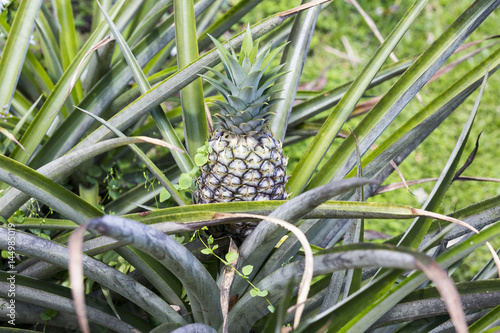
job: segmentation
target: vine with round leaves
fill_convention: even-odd
[[[195,231],[191,240],[194,240],[195,236],[200,240],[205,247],[201,252],[206,255],[212,255],[219,260],[225,265],[231,267],[235,272],[239,276],[245,280],[252,288],[250,291],[250,295],[253,297],[263,297],[267,302],[269,304],[267,308],[272,314],[275,310],[275,308],[266,296],[269,294],[268,290],[261,290],[257,287],[249,280],[249,276],[253,270],[253,266],[249,265],[243,266],[240,273],[231,263],[239,256],[236,252],[229,252],[225,254],[225,258],[219,257],[214,251],[219,247],[216,243],[214,246],[214,239],[212,235],[208,236],[206,243],[203,240],[200,233],[200,230],[208,230],[208,227],[204,227],[199,230]]]
[[[205,145],[197,149],[197,153],[194,158],[195,165],[190,171],[186,173],[182,173],[179,178],[179,182],[178,185],[174,185],[177,190],[189,190],[193,188],[196,179],[201,167],[208,162],[208,155],[214,150],[210,146],[208,142],[206,142]],[[164,188],[160,191],[160,202],[167,200],[171,197],[170,193]]]

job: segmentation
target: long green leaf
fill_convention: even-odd
[[[32,104],[25,96],[18,91],[16,90],[13,97],[11,105],[21,116],[25,115],[31,106]],[[34,118],[30,116],[29,120],[31,121]]]
[[[196,301],[201,305],[200,313],[194,313],[194,317],[202,320],[207,324],[219,326],[222,320],[220,309],[219,293],[219,289],[205,267],[197,260],[193,256],[188,250],[178,243],[172,238],[154,229],[138,222],[122,218],[110,216],[100,218],[90,221],[89,228],[100,232],[107,236],[120,240],[126,241],[135,247],[147,253],[164,265],[182,282],[192,302]]]
[[[399,271],[391,271],[386,278],[381,278],[371,285],[370,292],[356,294],[349,298],[342,304],[343,308],[339,308],[338,311],[343,312],[342,318],[336,317],[331,325],[342,327],[342,330],[366,328],[373,324],[377,319],[376,317],[382,315],[379,304],[380,296],[387,292],[399,274]],[[437,208],[448,188],[463,149],[475,115],[482,92],[481,90],[476,104],[472,111],[459,139],[441,175],[439,180],[428,199],[424,205],[424,209],[433,210]],[[428,229],[431,222],[428,218],[417,217],[398,244],[407,247],[417,247]],[[367,304],[363,309],[355,308],[352,303],[356,301],[366,302]],[[483,80],[483,89],[487,76]],[[380,275],[385,276],[381,272]]]
[[[295,196],[301,193],[336,136],[367,87],[395,47],[425,6],[427,0],[421,0],[414,3],[390,34],[365,67],[350,87],[344,96],[336,106],[311,143],[295,168],[288,183],[288,192]],[[324,178],[323,184],[332,178]],[[364,148],[360,147],[362,152]]]
[[[34,308],[39,310],[35,315],[35,320],[32,324],[40,323],[40,314],[44,313],[47,308],[59,311],[58,315],[50,320],[50,326],[68,327],[68,322],[76,322],[76,317],[67,314],[74,314],[73,302],[71,298],[71,293],[69,288],[52,283],[29,278],[18,274],[19,275],[15,275],[16,291],[16,309],[18,313],[23,313],[23,316],[27,314],[18,308],[19,303],[25,304],[27,303],[35,305]],[[86,302],[89,306],[89,317],[90,321],[111,329],[130,330],[134,328],[145,330],[152,328],[150,324],[129,312],[120,311],[121,315],[125,322],[115,317],[103,301],[87,295]],[[0,284],[0,297],[8,297],[8,291],[10,283],[6,283],[11,275],[5,272],[0,272],[1,281]],[[19,308],[24,308],[21,304]]]
[[[60,52],[59,48],[58,39],[54,34],[53,28],[55,24],[53,17],[48,11],[45,5],[42,5],[42,9],[36,20],[36,25],[41,37],[41,48],[45,56],[47,71],[53,82],[57,82],[63,72],[60,56]]]
[[[41,141],[57,113],[58,108],[63,104],[70,87],[71,80],[76,72],[78,66],[83,59],[85,54],[91,47],[105,36],[107,26],[104,22],[89,38],[84,46],[80,50],[78,54],[74,59],[70,66],[68,67],[50,95],[23,136],[20,141],[26,149],[26,152],[16,148],[11,155],[11,158],[16,160],[22,163],[26,163]],[[112,17],[116,16],[119,10],[126,0],[121,0],[116,3],[112,11]],[[125,15],[132,15],[128,10],[120,12],[120,21],[129,19]],[[84,63],[84,65],[90,60],[88,59]],[[133,10],[133,6],[129,7]]]
[[[300,197],[288,201],[268,216],[284,220],[291,223],[295,223],[310,211],[324,202],[336,194],[342,193],[356,187],[369,183],[368,180],[353,178],[326,185],[311,191],[301,194]],[[243,267],[247,265],[252,265],[255,269],[249,277],[252,278],[263,263],[262,258],[266,258],[280,239],[287,233],[287,231],[267,221],[259,223],[256,228],[245,240],[240,248],[240,259],[238,263],[238,267]],[[232,292],[240,294],[247,284],[241,279],[237,279],[234,283]]]
[[[474,323],[469,327],[469,332],[471,333],[475,333],[484,332],[484,328],[485,329],[489,326],[497,321],[500,315],[500,304],[494,308],[489,311],[486,315]]]
[[[121,248],[120,251],[126,250],[129,253],[134,253],[139,260],[129,263],[141,272],[147,271],[144,266],[148,266],[149,271],[154,272],[155,276],[148,276],[148,279],[169,304],[179,306],[179,313],[187,320],[189,320],[188,311],[179,296],[182,292],[182,285],[178,279],[167,269],[156,260],[143,252],[131,247]],[[126,257],[130,258],[133,257],[129,255]]]
[[[157,1],[149,0],[144,0],[142,4],[133,17],[127,26],[123,29],[122,34],[125,39],[128,39],[134,31],[138,29],[138,27],[143,24],[145,19],[150,12],[150,11],[154,6]],[[114,56],[115,61],[119,56],[119,52],[117,49]]]
[[[0,58],[0,78],[2,78],[0,84],[0,106],[2,110],[7,111],[10,109],[11,101],[18,82],[21,71],[28,48],[32,32],[33,32],[35,19],[39,11],[42,1],[36,0],[34,1],[23,1],[18,8],[11,30],[9,32],[8,37]]]
[[[146,166],[153,174],[167,191],[171,194],[176,203],[180,205],[184,205],[190,203],[185,199],[183,198],[175,187],[170,181],[156,165],[151,160],[141,149],[134,144],[130,144],[129,146],[137,156]],[[119,137],[126,138],[126,136],[121,132],[103,119],[87,111],[81,109],[79,110],[83,112],[97,120],[112,131],[116,135]]]
[[[45,313],[44,309],[52,309],[58,311],[73,313],[73,300],[39,290],[38,288],[29,288],[24,286],[20,283],[16,283],[16,301],[21,302],[25,302],[37,305],[41,307],[41,312],[37,314],[36,321],[31,322],[28,319],[28,323],[37,324],[41,322],[40,315]],[[115,330],[130,331],[134,329],[134,327],[123,322],[112,315],[104,313],[92,307],[88,307],[87,310],[90,321],[103,327]],[[0,284],[0,296],[7,298],[9,294],[9,283],[1,281]],[[68,328],[68,326],[62,323],[57,324],[57,319],[55,323],[50,323],[50,327],[57,326]],[[75,316],[71,318],[66,317],[65,320],[76,320]],[[19,333],[19,330],[14,331]]]
[[[275,137],[283,140],[286,132],[287,122],[295,97],[297,89],[309,47],[321,6],[317,6],[301,13],[296,16],[290,36],[289,43],[286,47],[281,60],[281,64],[284,64],[282,71],[287,73],[276,81],[276,84],[282,84],[282,90],[273,96],[273,98],[281,99],[270,107],[269,112],[275,113],[271,119],[269,127]]]
[[[141,92],[144,93],[150,89],[151,87],[148,81],[129,47],[112,21],[107,14],[103,10],[103,14],[128,64],[131,69],[137,84]],[[151,112],[160,132],[165,140],[172,145],[177,147],[181,150],[185,151],[185,150],[174,129],[165,114],[165,112],[161,107],[156,107]],[[194,164],[189,158],[189,155],[178,151],[172,150],[171,152],[175,159],[180,169],[184,172],[189,172],[193,168]]]
[[[150,30],[154,28],[162,17],[172,5],[172,0],[160,0],[162,1],[157,1],[148,13],[141,22],[141,24],[135,29],[131,35],[127,40],[127,44],[131,46],[135,46]]]
[[[19,118],[19,120],[10,134],[13,138],[15,138],[21,129],[22,129],[26,122],[29,117],[32,116],[33,111],[35,110],[37,105],[40,101],[42,97],[41,95],[38,99],[26,112],[20,120]],[[5,153],[9,147],[11,141],[8,137],[3,143],[3,149],[2,154],[5,155]]]
[[[116,98],[109,106],[109,112],[113,114],[117,113],[140,96],[141,94],[137,86],[134,86]],[[157,73],[148,77],[148,81],[150,85],[154,85],[166,79],[176,72],[177,68],[175,67],[168,67]],[[182,112],[180,106],[167,112],[167,117],[171,123],[178,122],[177,120],[180,120],[182,116]],[[154,124],[149,124],[150,126]]]
[[[97,260],[87,256],[83,256],[84,274],[89,278],[117,292],[133,302],[162,322],[172,321],[177,323],[186,324],[185,320],[157,295],[130,277]],[[31,257],[37,258],[61,267],[68,268],[68,251],[67,247],[63,246],[42,238],[16,231],[16,252]],[[0,242],[0,248],[4,249],[8,249],[8,229],[4,227],[0,227],[0,234],[3,238]]]
[[[484,19],[498,6],[498,2],[494,0],[482,0],[477,2],[466,10],[413,64],[399,79],[361,122],[354,131],[359,143],[361,153],[364,154],[385,129],[420,89]],[[354,151],[354,139],[351,134],[337,149],[322,168],[311,181],[307,188],[312,188],[333,179],[342,179],[354,166],[356,162]]]
[[[128,215],[127,218],[133,219],[145,224],[151,224],[155,228],[167,234],[176,234],[188,231],[194,231],[205,225],[217,212],[241,212],[261,214],[270,214],[284,202],[265,202],[272,207],[262,207],[260,202],[195,205],[176,207],[155,211],[148,214],[136,214]],[[412,218],[417,214],[413,208],[401,205],[349,202],[326,202],[308,214],[303,218],[315,219],[326,215],[333,218],[338,217],[347,218],[365,217],[382,218]],[[84,252],[90,255],[96,255],[116,248],[124,244],[105,237],[98,237],[84,242]],[[25,275],[43,279],[47,278],[61,270],[45,263],[38,263],[27,268],[18,269]],[[34,227],[43,227],[43,223],[53,224],[56,228],[61,225],[67,228],[73,229],[77,226],[69,221],[54,223],[49,220],[45,222],[40,219],[27,219],[19,225],[28,228],[32,222]],[[301,225],[301,229],[305,230],[306,222]],[[168,220],[176,222],[161,223]],[[185,224],[187,222],[202,222]],[[124,252],[124,257],[128,258]]]
[[[360,268],[372,266],[377,266],[398,268],[407,270],[420,269],[417,261],[424,266],[432,265],[430,258],[418,252],[372,244],[352,244],[347,246],[339,247],[317,253],[315,256],[314,275],[317,276],[329,273],[340,269],[351,268]],[[238,332],[247,330],[259,318],[268,313],[265,300],[259,297],[252,297],[249,293],[245,293],[229,313],[230,331]],[[304,262],[294,262],[271,274],[256,285],[261,290],[269,290],[267,298],[273,303],[277,301],[289,281],[299,279],[302,274],[302,269],[299,269]],[[298,332],[318,332],[318,329],[303,329],[299,326]],[[254,311],[247,311],[250,307]]]
[[[498,50],[483,61],[435,99],[427,105],[385,141],[379,145],[376,149],[363,159],[364,169],[365,176],[383,182],[395,170],[388,162],[392,160],[399,165],[422,141],[430,135],[434,129],[438,126],[478,87],[483,79],[488,64],[495,67],[489,72],[491,73],[498,69],[500,58],[500,50]],[[370,197],[377,186],[369,186],[365,188],[365,194]],[[352,200],[352,192],[337,198],[343,200]],[[326,238],[321,244],[326,247],[330,238]],[[351,177],[355,175],[356,170],[352,170],[347,177]],[[325,229],[330,229],[328,225]]]
[[[363,327],[367,328],[372,325],[375,321],[413,290],[427,280],[425,276],[419,273],[415,273],[410,276],[397,285],[386,294],[378,298],[375,304],[369,307],[364,307],[362,312],[363,316],[360,316],[357,321],[352,323],[348,327],[354,330],[363,330]],[[500,224],[498,223],[489,228],[487,232],[482,232],[471,237],[465,242],[460,243],[448,251],[437,257],[436,260],[441,267],[446,268],[470,253],[487,241],[500,235]],[[331,325],[335,325],[338,320],[335,318]]]
[[[189,155],[193,158],[197,153],[197,149],[204,145],[208,136],[208,127],[203,99],[203,91],[201,77],[191,82],[181,90],[181,102],[183,114],[185,138]],[[174,9],[176,45],[177,51],[177,62],[178,68],[184,68],[199,57],[196,31],[196,27],[193,0],[174,0]]]
[[[364,219],[351,219],[349,222],[348,228],[344,237],[343,245],[355,243],[363,243],[364,239]],[[362,281],[362,269],[348,269],[345,279],[345,285],[343,295],[344,299],[360,289]],[[363,177],[363,173],[359,148],[356,143],[357,163],[357,177],[359,178]],[[355,201],[361,202],[365,201],[363,187],[359,187],[355,189]]]
[[[485,227],[500,220],[500,196],[496,196],[471,205],[452,213],[449,216],[462,220],[480,231]],[[435,220],[429,229],[427,234],[424,238],[420,247],[424,251],[438,245],[441,240],[448,241],[458,238],[470,232],[469,229],[459,226],[446,226],[446,222],[438,224]]]
[[[60,55],[62,62],[63,68],[67,69],[74,60],[79,50],[77,34],[75,27],[73,15],[73,9],[70,0],[55,0],[55,9],[60,29],[59,35]],[[74,87],[72,93],[75,103],[77,103],[83,98],[83,93],[81,84],[78,80]]]
[[[145,204],[152,201],[156,197],[160,196],[163,187],[145,187],[144,184],[140,184],[120,195],[120,197],[105,205],[104,210],[107,214],[116,215],[123,215],[137,209],[138,205]],[[176,184],[180,175],[180,170],[175,166],[166,171],[165,172],[166,176]]]
[[[369,178],[384,182],[387,178],[394,170],[389,163],[392,159],[397,164],[401,163],[424,140],[431,134],[434,129],[438,126],[479,86],[483,79],[485,71],[489,63],[491,66],[490,74],[498,69],[500,57],[500,50],[497,50],[432,101],[395,132],[385,141],[363,159],[364,170],[364,175]],[[331,245],[337,239],[339,234],[331,233],[320,243],[325,247]],[[378,186],[368,186],[364,188],[366,197],[372,196],[373,192]],[[336,198],[340,200],[353,200],[353,191]],[[353,177],[357,173],[355,168],[346,177]],[[335,227],[330,223],[325,226],[324,230],[332,229]],[[341,220],[336,223],[343,223]]]
[[[40,14],[44,17],[51,31],[51,35],[55,37],[54,38],[55,46],[57,43],[55,41],[59,40],[59,28],[56,20],[52,12],[50,11],[45,3],[42,3]]]
[[[313,116],[336,105],[341,98],[342,98],[353,82],[351,81],[329,90],[316,94],[302,103],[299,104],[293,107],[290,116],[289,123],[289,127],[293,127],[299,125]],[[412,65],[416,58],[408,58],[410,59],[401,60],[400,62],[382,67],[380,71],[376,75],[368,86],[367,89],[377,86],[403,73]]]
[[[71,150],[87,131],[94,121],[80,112],[72,112],[50,139],[48,143],[41,148],[30,163],[33,167],[37,168],[47,163]],[[110,70],[91,90],[78,107],[83,109],[90,110],[97,115],[101,115],[108,107],[123,91],[123,89],[133,77],[132,71],[127,65],[125,60],[119,60]],[[173,20],[167,19],[149,33],[147,37],[134,47],[132,50],[140,65],[142,66],[152,59],[154,55],[158,52],[174,38],[174,28],[171,27]],[[211,0],[200,0],[195,7],[196,14],[204,11]],[[114,23],[120,28],[123,22]]]
[[[79,224],[85,223],[89,219],[104,214],[98,209],[68,190],[35,171],[8,157],[0,155],[0,180],[20,190],[53,208],[64,216]]]
[[[41,37],[41,47],[46,59],[46,65],[48,69],[47,71],[49,75],[53,82],[57,82],[62,75],[64,71],[59,57],[59,50],[52,34],[50,28],[43,15],[40,15],[36,22],[37,29]]]
[[[39,90],[43,91],[48,96],[52,90],[54,85],[51,79],[43,67],[38,60],[34,55],[28,48],[26,54],[23,65],[21,74],[21,78],[23,77],[31,83],[33,84],[33,87],[40,89],[35,92],[37,96],[29,96],[34,99],[38,97],[40,93]],[[10,26],[0,17],[0,29],[4,34],[8,36],[11,30]],[[14,98],[16,97],[16,93],[20,97],[20,93],[16,90],[14,93]],[[12,103],[16,102],[13,99]],[[15,110],[19,111],[18,109]]]
[[[446,310],[438,292],[434,287],[415,290],[406,297],[371,327],[373,328],[392,323],[407,322],[420,318],[431,318],[442,314],[446,314]],[[464,311],[477,310],[493,307],[498,304],[497,298],[500,298],[500,280],[483,281],[469,282],[457,284],[457,288],[462,300]]]
[[[156,210],[145,213],[137,213],[125,215],[126,218],[132,219],[145,224],[156,224],[165,222],[162,227],[163,231],[168,234],[173,234],[188,231],[196,230],[212,219],[215,213],[226,213],[233,212],[261,214],[268,215],[280,208],[286,201],[275,200],[275,201],[263,203],[261,202],[241,202],[223,203],[200,205],[190,205]],[[385,219],[411,219],[426,213],[425,211],[419,211],[409,206],[396,204],[365,202],[326,201],[315,209],[310,210],[310,212],[303,216],[303,219],[334,218],[362,218]],[[27,219],[26,222],[18,222],[21,224],[34,225],[43,226],[43,219]],[[54,225],[77,226],[67,221],[62,220]],[[296,215],[299,210],[295,209],[289,213]],[[289,205],[280,210],[287,210],[291,205]],[[442,216],[442,220],[446,220],[446,216]],[[50,219],[47,219],[47,223],[52,223]]]
[[[489,71],[489,67],[488,67],[480,90],[474,106],[459,138],[438,180],[423,207],[424,210],[435,211],[439,207],[451,183],[456,171],[461,156],[464,150],[478,110],[480,101],[487,81]],[[407,230],[401,241],[397,244],[400,246],[404,246],[414,248],[418,246],[427,232],[430,226],[431,220],[422,218],[417,218]]]
[[[170,77],[157,85],[109,120],[110,124],[119,129],[125,128],[131,125],[137,119],[146,114],[152,109],[194,80],[201,74],[206,72],[206,67],[214,67],[220,60],[215,50],[211,50]],[[293,13],[277,14],[255,25],[252,31],[252,36],[257,38],[279,26],[282,22],[297,13]],[[109,130],[101,126],[78,145],[81,147],[97,142],[109,134]],[[236,49],[240,46],[243,40],[243,31],[230,41],[231,46]]]
[[[47,72],[52,81],[53,82],[57,82],[62,75],[64,71],[61,63],[59,46],[58,42],[58,34],[55,36],[55,21],[52,15],[48,11],[45,5],[42,5],[42,9],[36,20],[37,31],[38,30],[41,38],[40,42],[47,68]],[[71,107],[72,98],[68,98],[64,108],[62,109],[62,113],[67,115],[67,110],[65,109]],[[51,94],[47,91],[47,95]]]
[[[297,253],[300,249],[302,247],[300,243],[295,237],[292,236],[287,238],[284,242],[280,244],[279,248],[274,250],[271,256],[266,259],[266,262],[254,278],[254,281],[259,281],[281,267],[292,258],[296,257]],[[311,239],[311,235],[323,226],[317,219],[309,218],[313,216],[317,210],[314,210],[304,217],[304,221],[300,224],[299,228],[307,237],[310,243],[314,244]],[[325,206],[321,205],[318,208]]]
[[[93,2],[93,7],[91,27],[91,32],[94,32],[99,25],[104,21],[104,17],[102,16],[102,12],[100,8],[97,3],[98,2]],[[102,3],[102,7],[105,8],[108,13],[109,10],[112,6],[112,0],[102,0],[101,3]]]
[[[37,172],[56,183],[60,183],[63,181],[80,166],[85,162],[101,154],[111,150],[125,145],[144,142],[144,138],[135,137],[129,138],[117,138],[103,141],[84,149],[72,152],[38,169]],[[9,218],[13,214],[30,198],[30,195],[15,188],[9,188],[0,199],[0,215],[5,218]]]
[[[481,84],[487,67],[490,66],[490,75],[500,68],[500,49],[498,49],[470,71],[463,76],[452,85],[423,108],[389,137],[363,159],[364,173],[368,178],[372,178],[381,173],[384,167],[392,160],[403,161],[398,155],[409,147],[416,147],[474,91]],[[353,177],[356,173],[355,168],[346,177]]]

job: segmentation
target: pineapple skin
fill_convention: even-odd
[[[239,135],[223,130],[217,130],[209,142],[212,152],[208,156],[208,161],[201,169],[201,175],[198,179],[198,189],[195,194],[198,203],[209,203],[243,201],[284,200],[288,196],[285,187],[287,181],[286,170],[288,159],[284,157],[281,142],[273,137],[270,132],[264,131],[253,136]],[[259,222],[242,222],[225,225],[220,225],[208,228],[210,232],[216,237],[228,235],[241,240],[250,234]]]
[[[209,144],[213,151],[208,157],[208,162],[201,168],[201,175],[198,180],[199,186],[196,195],[199,203],[207,203],[241,201],[279,200],[286,199],[287,195],[285,188],[286,180],[286,167],[288,158],[283,157],[282,144],[266,131],[254,136],[239,135],[223,130],[218,130],[214,134]]]

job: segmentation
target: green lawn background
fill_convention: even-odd
[[[355,78],[380,44],[354,6],[345,1],[338,0],[320,12],[300,83],[313,82],[323,73],[327,81],[325,89],[330,89]],[[461,163],[463,164],[474,147],[476,139],[481,131],[480,147],[474,162],[462,175],[499,178],[500,155],[498,147],[500,143],[500,106],[499,100],[500,77],[497,72],[488,81],[474,126]],[[407,180],[438,177],[452,151],[473,106],[477,93],[475,92],[425,141],[401,164],[400,169]],[[457,1],[444,0],[429,2],[415,23],[400,42],[394,52],[400,60],[423,52],[473,1]],[[473,203],[500,194],[500,183],[484,182],[454,182],[440,208],[440,213],[449,213]],[[383,36],[387,36],[414,1],[357,1],[371,17]],[[428,103],[493,51],[495,47],[480,53],[461,64],[455,69],[423,88],[420,93],[424,104]],[[370,201],[399,203],[421,208],[425,194],[430,193],[435,183],[426,183],[410,188],[414,192],[424,196],[418,199],[403,189],[382,194],[369,199]],[[299,5],[301,1],[281,1],[263,1],[259,6],[259,10],[243,18],[242,24],[256,22],[274,13]],[[394,236],[404,231],[410,224],[412,220],[366,220],[365,229],[375,230]],[[471,255],[456,273],[461,278],[472,278],[475,272],[489,260],[490,256],[487,249],[483,248]],[[481,39],[500,33],[500,12],[497,8],[469,38],[466,42]],[[423,105],[415,99],[409,103],[377,142],[381,142],[419,110]],[[291,170],[311,140],[309,139],[284,149],[290,157]],[[362,61],[356,64],[332,54],[328,48],[346,52],[342,39],[347,40],[355,55]],[[367,92],[371,96],[381,95],[395,80]],[[360,118],[347,121],[343,129],[354,128]],[[384,184],[399,182],[399,177],[394,172]],[[452,56],[447,64],[468,52]],[[330,152],[339,144],[337,139],[332,146]]]

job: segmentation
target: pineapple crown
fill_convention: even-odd
[[[270,106],[280,99],[271,99],[273,95],[279,91],[280,85],[273,83],[283,75],[280,71],[283,65],[273,67],[269,66],[285,45],[271,50],[271,42],[259,50],[259,40],[253,41],[249,26],[247,28],[238,58],[232,47],[229,52],[221,43],[211,36],[210,37],[214,43],[225,70],[226,76],[213,68],[206,68],[218,77],[221,81],[202,75],[202,77],[213,85],[223,96],[224,101],[214,101],[220,110],[215,116],[219,120],[218,124],[224,129],[239,135],[255,135],[263,130],[272,114],[269,110]]]

